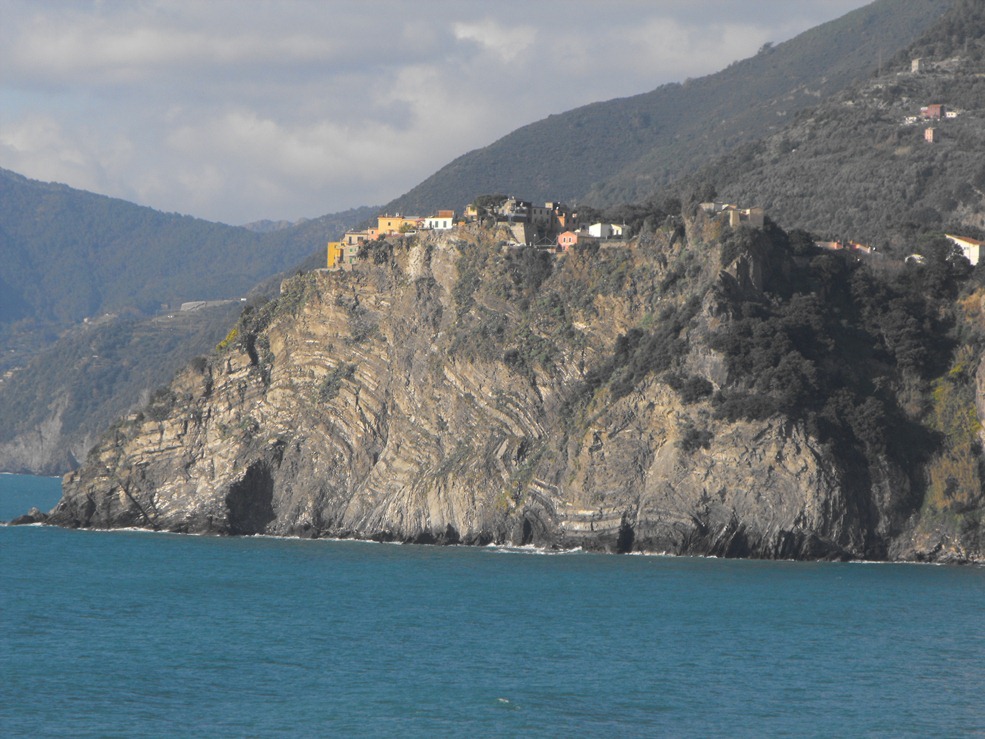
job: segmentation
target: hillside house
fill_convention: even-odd
[[[528,222],[540,229],[547,230],[553,227],[554,223],[554,213],[549,202],[543,206],[530,205]]]
[[[327,253],[327,269],[331,270],[346,269],[351,269],[352,265],[358,261],[358,252],[363,240],[352,243],[346,243],[345,241],[333,242],[328,242]]]
[[[940,141],[940,135],[938,129],[931,127],[924,130],[924,139],[926,143],[936,143]]]
[[[559,235],[557,239],[558,250],[562,252],[566,252],[576,245],[581,244],[596,243],[598,239],[583,231],[566,231]]]
[[[946,238],[956,246],[961,249],[962,254],[967,258],[972,266],[976,266],[979,262],[981,255],[982,247],[985,242],[968,237],[964,237],[947,234],[945,234]]]
[[[741,225],[747,225],[754,228],[762,228],[765,224],[765,212],[763,208],[755,207],[750,208],[733,208],[727,211],[730,226],[735,229]]]
[[[701,210],[713,216],[724,215],[731,227],[736,228],[743,224],[755,228],[762,228],[765,223],[765,210],[759,207],[741,208],[733,203],[717,202],[705,202],[700,204]]]
[[[375,228],[362,231],[358,231],[346,232],[342,240],[342,244],[349,246],[357,245],[363,242],[375,240],[378,234]]]
[[[588,234],[599,239],[622,238],[627,234],[628,227],[624,224],[617,224],[595,223],[588,226]]]
[[[342,257],[343,249],[341,242],[328,242],[327,247],[327,269],[331,270],[336,269],[337,265],[339,265]]]
[[[385,215],[378,217],[378,234],[391,235],[403,233],[409,231],[417,230],[425,220],[421,217],[413,216],[408,217],[397,214],[393,216]]]
[[[925,118],[933,120],[940,120],[944,118],[946,114],[946,107],[942,104],[930,104],[932,105],[925,106],[921,108],[921,115]]]
[[[577,213],[569,210],[565,204],[553,201],[545,203],[545,208],[552,212],[552,219],[551,228],[566,229],[575,229],[578,225]]]
[[[449,230],[453,228],[455,223],[455,212],[452,210],[439,210],[436,214],[428,217],[423,220],[422,227],[427,230]]]

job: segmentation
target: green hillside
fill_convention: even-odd
[[[206,310],[180,312],[181,302],[276,294],[281,273],[323,265],[325,243],[375,212],[368,207],[323,217],[264,234],[156,210],[59,185],[35,181],[0,169],[0,397],[0,469],[52,473],[67,470],[86,449],[89,437],[163,383],[194,356],[208,352],[224,335],[240,310],[240,301]]]
[[[794,114],[877,70],[881,59],[888,60],[928,29],[951,4],[940,0],[878,0],[872,4],[728,67],[719,73],[680,84],[665,85],[646,94],[589,105],[523,127],[487,147],[462,155],[387,207],[390,211],[423,212],[440,207],[461,207],[480,193],[509,192],[537,201],[560,199],[601,206],[642,199],[666,184],[744,142],[757,139],[785,125]]]
[[[985,227],[985,5],[975,0],[961,0],[941,23],[893,61],[885,73],[841,93],[798,117],[789,127],[758,142],[744,146],[699,172],[680,187],[680,191],[717,192],[718,198],[763,206],[775,221],[824,236],[860,239],[882,247],[912,250],[920,247],[922,232],[954,231],[971,236],[981,236]],[[936,121],[921,116],[921,107],[940,103],[958,117]],[[935,142],[925,140],[928,128],[935,129]],[[911,60],[920,59],[919,71],[912,71]]]
[[[67,324],[101,313],[135,309],[145,315],[184,301],[230,298],[241,296],[263,278],[292,267],[365,214],[351,212],[306,222],[296,227],[264,235],[245,229],[155,210],[61,185],[35,181],[6,170],[0,170],[0,249],[5,257],[0,262],[0,325],[24,319]]]

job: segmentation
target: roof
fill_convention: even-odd
[[[985,245],[985,241],[980,240],[968,237],[951,235],[952,234],[945,234],[946,238],[968,244],[974,246],[976,245],[979,246]]]

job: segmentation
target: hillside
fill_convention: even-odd
[[[325,244],[375,211],[365,208],[306,221],[265,234],[158,211],[60,185],[34,181],[0,169],[0,347],[0,419],[0,470],[52,474],[67,471],[84,455],[96,433],[117,416],[131,408],[195,355],[208,352],[224,335],[239,310],[239,297],[276,289],[278,282],[258,290],[256,285],[286,270],[321,266]],[[236,304],[201,311],[181,312],[181,302],[232,299]]]
[[[367,215],[360,211],[329,216],[265,235],[250,230],[159,211],[61,185],[31,180],[6,170],[0,170],[0,248],[5,257],[0,263],[0,330],[22,320],[42,324],[69,325],[103,313],[133,310],[145,314],[158,313],[163,305],[176,308],[183,301],[237,298],[249,291],[258,281],[292,267],[323,246],[324,242]]]
[[[985,5],[963,1],[933,30],[889,64],[885,73],[850,88],[798,116],[788,127],[756,143],[745,145],[686,180],[680,191],[717,192],[717,198],[763,206],[772,217],[786,226],[806,229],[822,236],[860,239],[881,247],[909,251],[920,250],[925,232],[951,231],[974,237],[985,233]],[[940,103],[956,118],[930,119],[921,115],[921,108]],[[925,141],[926,130],[935,128],[935,142]],[[911,69],[914,59],[920,59],[918,71]]]
[[[979,560],[984,558],[981,422],[985,409],[985,278],[936,250],[923,268],[823,254],[807,239],[774,228],[733,230],[703,215],[653,213],[651,228],[627,246],[577,248],[565,255],[507,246],[507,232],[477,227],[399,238],[369,247],[351,271],[309,273],[287,281],[279,298],[247,312],[215,353],[189,366],[139,412],[118,421],[65,483],[63,499],[47,520],[64,526],[137,527],[185,532],[350,537],[420,542],[533,544],[550,547],[813,559]]]
[[[564,200],[603,206],[643,199],[663,186],[743,142],[755,140],[784,126],[795,113],[878,70],[880,58],[887,60],[926,31],[950,5],[940,0],[880,0],[836,20],[822,25],[715,74],[680,84],[666,85],[642,95],[589,105],[530,124],[483,148],[461,156],[386,207],[391,212],[425,212],[441,207],[463,207],[474,195],[498,192],[513,193],[535,201]]]
[[[117,417],[146,402],[152,390],[164,384],[194,356],[209,353],[235,321],[242,307],[238,300],[223,306],[144,319],[133,316],[107,317],[66,332],[56,343],[39,351],[24,368],[8,373],[0,382],[0,416],[5,420],[0,429],[0,470],[56,476],[76,466],[101,432]]]

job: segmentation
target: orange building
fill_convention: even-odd
[[[572,231],[567,231],[558,235],[557,242],[559,251],[566,252],[572,247],[580,243],[583,244],[599,241],[594,237],[584,232]]]

